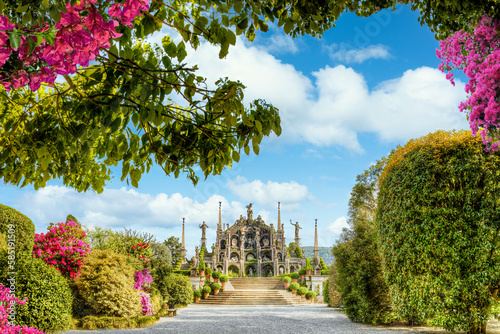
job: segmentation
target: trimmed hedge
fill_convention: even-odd
[[[15,268],[15,295],[21,300],[27,297],[29,301],[24,305],[20,305],[16,306],[16,314],[15,325],[34,327],[45,332],[63,331],[69,329],[71,325],[72,307],[73,298],[68,280],[55,268],[46,264],[42,259],[23,256],[16,259]],[[7,264],[7,253],[5,250],[0,253],[0,283],[10,288],[11,284],[7,279],[11,278]]]
[[[192,301],[193,292],[191,282],[189,278],[185,276],[176,274],[172,274],[163,278],[159,285],[159,289],[164,299],[168,300],[169,307],[172,308],[176,305],[189,305]]]
[[[203,293],[210,293],[212,290],[210,286],[209,285],[205,285],[202,289]]]
[[[290,277],[293,279],[298,279],[300,276],[300,274],[296,272],[292,273],[291,273]]]
[[[33,223],[29,218],[13,208],[0,204],[0,232],[5,236],[5,240],[8,244],[9,231],[15,230],[13,234],[15,237],[14,243],[15,247],[16,256],[23,254],[31,256],[33,248],[34,242],[35,227]],[[14,226],[14,229],[10,228]]]
[[[212,278],[217,279],[219,279],[221,277],[221,273],[219,272],[214,271],[212,274]]]
[[[289,285],[289,289],[290,291],[293,290],[297,290],[301,287],[300,286],[297,282],[294,282]]]
[[[282,281],[285,283],[287,283],[291,282],[291,277],[287,276],[283,277]]]
[[[199,288],[198,290],[194,290],[193,292],[193,296],[196,297],[200,297],[202,296],[202,292]]]
[[[306,269],[303,268],[299,270],[298,274],[301,275],[305,275],[306,273]]]
[[[86,259],[85,263],[82,267],[80,273],[80,277],[77,282],[77,286],[84,301],[92,311],[92,315],[103,316],[130,317],[142,315],[142,309],[140,296],[134,288],[134,279],[135,269],[127,264],[127,257],[121,254],[117,254],[111,250],[94,250]]]
[[[228,275],[221,275],[220,277],[220,281],[221,283],[225,283],[229,281],[229,279]]]
[[[300,295],[305,295],[308,291],[307,287],[301,287],[297,290],[297,294]]]

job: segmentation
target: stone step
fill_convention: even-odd
[[[224,291],[216,295],[210,295],[207,299],[203,299],[196,304],[203,305],[259,305],[282,306],[292,305],[293,306],[310,305],[311,303],[304,298],[292,294],[284,290],[279,291],[273,290],[263,291],[265,290],[257,291],[247,291],[236,290],[232,291]]]
[[[231,278],[230,281],[235,290],[264,290],[281,289],[285,289],[281,278]]]

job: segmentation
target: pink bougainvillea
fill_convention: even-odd
[[[469,95],[468,99],[459,106],[460,111],[466,111],[473,135],[480,133],[488,151],[497,151],[500,144],[500,39],[500,21],[483,16],[474,29],[474,33],[469,33],[462,30],[455,33],[447,39],[440,42],[440,48],[436,52],[438,57],[442,60],[439,67],[443,72],[448,71],[447,78],[454,85],[452,70],[455,68],[463,71],[470,80],[464,88]]]
[[[141,302],[143,311],[143,315],[152,315],[154,311],[154,307],[151,302],[150,299],[150,294],[146,293],[141,291],[140,294],[141,298]]]
[[[53,266],[65,276],[73,280],[77,280],[80,269],[86,256],[92,249],[82,240],[87,234],[81,229],[80,225],[72,221],[68,222],[50,226],[48,233],[35,234],[35,238],[33,250],[33,257],[38,257],[43,259],[48,264]]]
[[[108,8],[107,21],[99,12],[95,5],[96,0],[82,0],[73,5],[67,3],[66,7],[67,13],[61,13],[61,20],[55,24],[56,34],[52,45],[43,38],[40,42],[34,35],[50,30],[49,25],[33,26],[30,31],[18,27],[10,22],[7,17],[0,15],[0,82],[7,90],[14,89],[28,85],[32,91],[38,90],[41,84],[45,83],[51,86],[58,75],[64,75],[76,73],[78,65],[85,67],[98,55],[100,49],[106,49],[110,47],[110,39],[118,38],[122,35],[116,31],[116,27],[121,24],[131,27],[133,19],[149,8],[149,0],[127,0],[122,3],[115,3]],[[7,33],[15,29],[20,29],[19,43],[13,41]],[[16,63],[15,67],[9,65],[9,62]]]
[[[20,300],[10,293],[10,289],[0,284],[0,333],[5,334],[45,334],[45,333],[35,328],[31,327],[21,327],[13,324],[15,317],[15,311],[16,305],[24,305],[28,299]]]
[[[148,269],[144,269],[144,270],[135,272],[135,282],[134,289],[144,291],[149,291],[149,288],[153,280],[152,275],[150,274]]]

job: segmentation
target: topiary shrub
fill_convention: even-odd
[[[291,277],[287,276],[283,277],[282,281],[285,283],[287,283],[291,282]]]
[[[327,270],[321,270],[321,275],[324,276],[328,276],[330,272],[329,272],[328,268]]]
[[[202,289],[203,293],[210,293],[212,290],[210,286],[209,285],[205,285]]]
[[[202,295],[202,290],[198,289],[198,290],[193,291],[193,296],[196,297],[200,298]]]
[[[198,266],[198,270],[199,272],[204,271],[205,271],[205,264],[203,259],[201,258]]]
[[[138,292],[134,288],[135,281],[134,279],[135,269],[131,266],[127,264],[127,258],[123,255],[117,254],[111,250],[94,250],[87,258],[85,263],[81,268],[80,277],[76,284],[85,302],[92,311],[92,314],[97,315],[123,317],[128,317],[142,315],[141,299]]]
[[[293,290],[297,290],[301,287],[300,286],[298,283],[294,282],[289,285],[289,289],[290,291]]]
[[[221,273],[219,272],[213,272],[212,274],[212,278],[216,279],[220,279],[221,275]]]
[[[299,270],[298,273],[300,275],[305,275],[306,273],[306,269],[303,268]]]
[[[28,300],[24,305],[16,305],[16,312],[15,325],[34,327],[45,332],[61,331],[69,329],[71,324],[72,308],[72,295],[68,280],[63,277],[62,274],[52,267],[47,265],[43,260],[26,256],[26,255],[16,258],[14,271],[15,275],[10,274],[7,264],[7,252],[3,250],[0,254],[0,283],[9,288],[14,287],[16,297],[22,300],[27,296]],[[10,280],[15,276],[15,281]]]
[[[306,261],[305,270],[312,270],[313,268],[312,263],[311,265],[311,260],[308,258],[306,258]]]
[[[176,274],[172,274],[165,277],[163,281],[159,286],[160,293],[161,293],[164,299],[168,300],[169,307],[173,308],[177,305],[189,305],[192,301],[193,292],[191,282],[189,278],[185,276]]]
[[[220,281],[221,283],[225,283],[229,281],[229,279],[228,275],[220,275]]]
[[[210,267],[206,266],[205,271],[205,275],[211,275],[212,273],[212,269]]]
[[[291,273],[290,277],[293,279],[298,279],[300,276],[300,274],[295,272],[293,273]]]
[[[313,291],[308,291],[305,296],[306,298],[311,299],[309,298],[314,298],[316,297],[316,293]]]
[[[307,287],[301,287],[297,290],[297,294],[303,296],[301,295],[305,295],[308,291]]]
[[[0,233],[4,233],[7,243],[10,235],[14,235],[15,239],[13,243],[15,247],[16,256],[22,254],[31,255],[32,249],[33,249],[35,229],[34,225],[29,218],[13,208],[0,204]]]
[[[218,290],[218,289],[220,290],[222,288],[221,284],[217,283],[212,283],[211,285],[211,289],[214,290]]]

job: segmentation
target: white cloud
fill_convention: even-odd
[[[389,59],[391,56],[388,50],[388,47],[380,44],[376,45],[370,45],[366,47],[362,47],[357,49],[349,49],[344,45],[333,44],[333,45],[327,47],[328,52],[329,50],[329,55],[332,60],[344,63],[361,63],[369,59]]]
[[[337,219],[327,227],[328,231],[337,236],[339,236],[342,232],[343,228],[349,228],[346,217],[343,216]]]
[[[250,182],[244,177],[239,176],[234,180],[229,181],[226,187],[241,199],[245,201],[254,201],[260,205],[274,208],[278,201],[282,203],[284,209],[291,210],[297,209],[302,201],[311,198],[307,186],[301,185],[294,181],[281,183],[270,181],[264,183],[258,179]]]
[[[260,48],[270,53],[275,54],[291,53],[293,54],[298,52],[299,50],[295,40],[291,36],[283,34],[274,34],[265,42],[267,43]]]
[[[401,77],[382,82],[373,89],[369,88],[363,75],[346,66],[326,67],[312,73],[313,81],[291,65],[283,63],[265,51],[238,38],[236,46],[230,48],[228,56],[224,59],[218,60],[218,48],[207,44],[200,45],[198,51],[189,55],[187,62],[199,65],[200,73],[208,78],[207,82],[215,82],[218,78],[227,76],[233,80],[239,80],[248,87],[245,90],[245,102],[261,98],[279,108],[283,131],[281,139],[290,142],[306,142],[325,147],[333,146],[342,147],[355,152],[364,152],[358,140],[358,133],[374,133],[383,141],[400,142],[424,135],[438,129],[446,130],[468,128],[464,115],[459,112],[457,107],[466,97],[463,83],[458,80],[453,87],[439,70],[427,67],[407,70]]]

